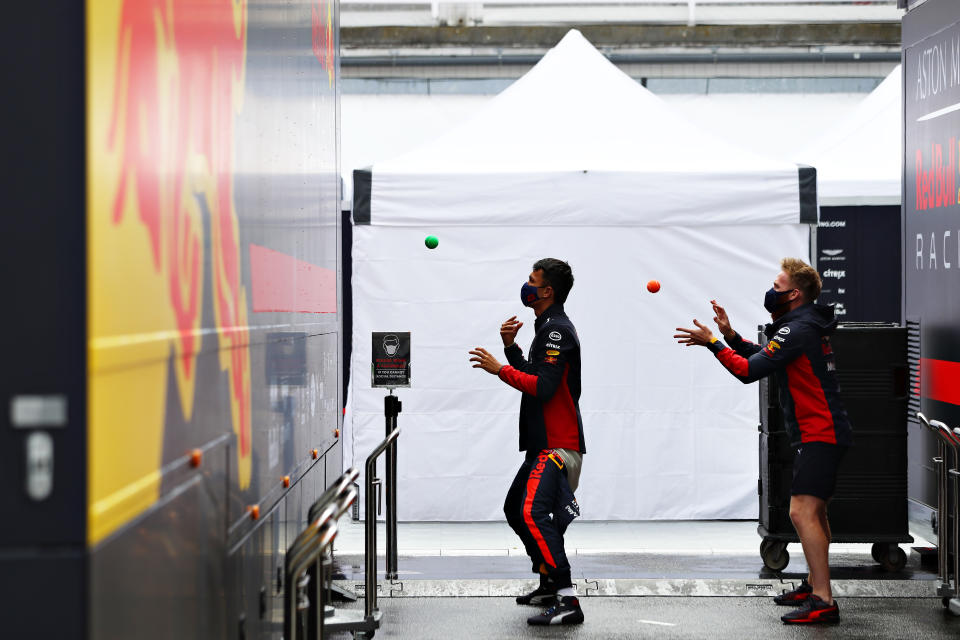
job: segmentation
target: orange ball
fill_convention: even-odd
[[[655,293],[659,291],[661,287],[659,281],[655,280],[649,280],[646,286],[648,291],[652,293]]]

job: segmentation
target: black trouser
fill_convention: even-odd
[[[572,586],[570,566],[565,553],[563,535],[570,522],[579,515],[579,508],[568,482],[562,460],[548,449],[528,456],[520,468],[507,494],[504,505],[504,512],[508,523],[521,539],[532,562],[534,572],[539,574],[541,565],[545,566],[549,577],[558,589]]]

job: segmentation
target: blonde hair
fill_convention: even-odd
[[[789,278],[793,285],[800,290],[806,302],[810,302],[815,301],[821,292],[822,284],[820,276],[815,269],[808,264],[801,260],[796,258],[782,258],[781,265],[783,271]]]

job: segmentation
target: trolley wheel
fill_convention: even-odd
[[[790,557],[786,547],[788,543],[770,540],[766,540],[761,543],[760,553],[765,567],[773,571],[782,571],[789,563]]]
[[[884,543],[879,543],[873,543],[871,550],[871,556],[877,563],[881,563],[884,552],[888,549],[889,545]]]
[[[765,555],[772,544],[776,544],[774,540],[765,538],[761,541],[760,548],[760,553],[762,558]]]
[[[905,552],[897,545],[891,544],[883,555],[880,560],[882,566],[888,571],[895,572],[899,572],[905,567],[907,560]]]

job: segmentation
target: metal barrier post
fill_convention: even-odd
[[[395,428],[367,457],[365,465],[365,509],[366,519],[364,524],[365,542],[365,603],[363,611],[351,609],[345,610],[336,610],[332,616],[323,622],[323,628],[331,632],[352,632],[357,640],[364,638],[372,638],[380,625],[382,614],[377,607],[377,548],[376,548],[378,500],[375,496],[375,488],[380,486],[380,481],[376,476],[376,461],[398,437],[400,430]]]
[[[953,467],[948,469],[944,459],[944,466],[953,490],[953,534],[954,546],[957,542],[957,537],[960,532],[960,517],[958,517],[958,497],[957,492],[958,486],[957,477],[960,472],[958,468],[960,464],[960,455],[957,454],[960,447],[960,440],[946,424],[936,420],[930,420],[931,426],[940,429],[942,439],[950,448],[953,455]],[[954,553],[953,580],[953,595],[960,593],[960,558]],[[949,517],[949,511],[947,517],[940,519],[940,526],[944,529],[948,529]],[[949,552],[943,555],[949,556]]]
[[[300,600],[302,595],[301,591],[307,585],[299,580],[300,573],[304,573],[314,559],[316,553],[320,553],[336,534],[336,522],[331,519],[336,510],[336,505],[330,503],[315,521],[300,534],[291,546],[286,556],[284,633],[285,640],[296,640],[297,632],[298,611],[301,607]]]
[[[316,586],[321,583],[321,577],[315,570],[322,557],[328,553],[337,531],[337,521],[350,507],[359,495],[353,483],[359,473],[355,469],[350,469],[313,504],[309,511],[309,524],[297,537],[288,549],[285,560],[284,619],[284,640],[297,640],[298,635],[305,635],[309,638],[322,638],[324,634],[324,615],[325,605],[324,590]],[[307,597],[311,580],[314,580],[313,598]],[[314,617],[307,617],[311,607],[315,612]]]
[[[950,612],[955,615],[960,615],[960,578],[960,428],[955,428],[952,433],[958,448],[955,448],[955,468],[950,470],[953,481],[953,487],[954,491],[953,498],[954,538],[954,592],[953,597],[947,604]]]
[[[308,522],[314,522],[322,509],[332,499],[337,499],[339,505],[342,497],[352,494],[352,498],[345,505],[344,510],[353,504],[359,492],[358,487],[354,484],[359,475],[359,471],[355,467],[351,467],[326,490],[308,509]],[[332,561],[332,546],[323,554],[318,556],[314,565],[309,572],[312,582],[312,601],[316,603],[321,601],[328,603],[332,601],[331,592],[331,583],[328,573],[328,568]],[[316,608],[317,615],[312,619],[308,633],[309,637],[319,637],[323,622],[320,618],[325,618],[334,613],[331,607]],[[336,517],[338,521],[345,511],[338,511]],[[322,595],[318,592],[325,591]]]
[[[399,429],[395,429],[366,459],[365,474],[365,512],[366,516],[365,527],[365,614],[368,618],[372,617],[377,609],[377,582],[376,567],[377,563],[376,548],[376,517],[377,513],[376,506],[373,496],[376,477],[376,460],[399,435]]]
[[[391,580],[398,578],[397,513],[397,443],[395,439],[387,448],[386,459],[385,481],[386,504],[386,579]],[[390,389],[390,394],[385,396],[384,409],[386,421],[386,435],[388,436],[397,429],[398,416],[402,409],[402,404],[397,396],[393,396],[393,389]]]
[[[928,420],[923,413],[918,412],[917,415],[922,425],[932,431],[937,438],[938,448],[938,455],[932,459],[937,466],[938,486],[938,528],[937,532],[938,542],[938,568],[940,584],[937,589],[937,595],[946,598],[953,596],[956,592],[950,580],[948,561],[949,550],[948,534],[949,512],[947,488],[948,476],[946,454],[946,437],[943,430],[932,421]]]

